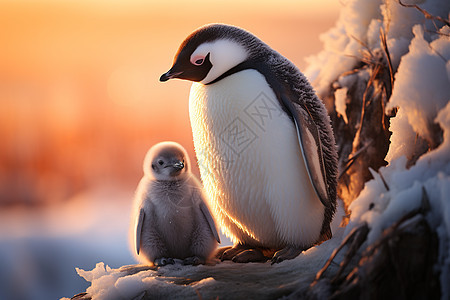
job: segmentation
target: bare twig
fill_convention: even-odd
[[[370,140],[367,144],[351,155],[345,163],[346,166],[345,167],[343,171],[339,174],[338,179],[339,180],[353,164],[360,155],[373,143],[373,140]]]
[[[429,46],[433,52],[437,54],[444,62],[445,64],[447,61],[447,60],[440,52],[435,49],[429,44]],[[446,35],[444,36],[450,37],[450,35]]]
[[[366,44],[362,41],[353,35],[350,35],[352,39],[353,38],[355,40],[368,51],[371,57],[373,57],[373,55],[370,49],[367,44]]]
[[[384,178],[380,170],[379,169],[378,173],[387,191],[390,191],[390,189],[388,185],[387,184],[387,183]]]
[[[92,299],[91,296],[89,296],[86,292],[82,292],[84,293],[80,293],[75,295],[70,299],[73,300],[90,300]]]
[[[392,63],[390,55],[387,44],[386,35],[381,27],[380,28],[380,38],[386,58],[388,63],[390,78],[391,85],[391,89],[392,89],[394,82],[394,75]]]
[[[364,240],[365,240],[369,230],[367,223],[365,223],[358,227],[352,229],[352,230],[345,238],[342,242],[340,246],[334,250],[330,257],[327,261],[322,269],[317,273],[314,282],[310,285],[313,286],[317,283],[333,261],[337,254],[341,251],[343,247],[350,243],[350,248],[340,266],[338,273],[335,277],[335,279],[341,274],[353,256],[359,248]]]
[[[385,101],[383,101],[383,97],[382,96],[380,100],[383,114],[382,114],[381,118],[383,129],[383,130],[387,131],[388,130],[388,126],[387,126],[385,121],[386,115],[387,115],[385,111],[386,109]],[[390,95],[388,95],[388,92],[386,88],[386,85],[382,85],[382,90],[384,93],[384,95],[387,103],[388,99],[389,101]],[[390,94],[392,93],[392,85],[391,87]]]
[[[420,207],[414,209],[402,217],[392,225],[388,228],[384,230],[382,237],[378,241],[374,243],[364,251],[363,256],[371,256],[377,248],[387,240],[391,239],[395,234],[396,230],[406,221],[414,217],[419,214],[426,214],[430,209],[430,205],[428,195],[425,188],[422,186],[422,198]]]
[[[365,263],[377,251],[384,245],[390,242],[399,232],[403,226],[421,218],[430,210],[430,205],[428,196],[425,188],[422,186],[422,201],[421,205],[403,216],[386,229],[383,232],[379,239],[364,250],[359,261],[359,267],[355,267],[345,278],[346,282],[353,282],[361,275],[360,270],[361,264]],[[370,229],[367,223],[364,222],[361,226],[354,228],[345,238],[339,247],[335,249],[321,270],[316,275],[315,279],[311,285],[311,287],[317,284],[322,278],[324,273],[331,264],[333,260],[342,248],[348,244],[350,245],[344,258],[340,264],[340,268],[330,281],[333,284],[339,284],[339,281],[343,279],[342,274],[349,263],[363,243],[366,241]],[[404,283],[403,278],[398,278],[400,284]],[[390,260],[391,264],[397,264],[396,261]],[[396,265],[394,265],[394,268],[400,268]]]
[[[366,110],[367,97],[369,90],[369,89],[372,85],[376,77],[380,71],[381,67],[379,64],[377,64],[375,65],[370,78],[368,82],[367,83],[366,88],[363,95],[362,111],[361,112],[360,124],[358,130],[360,133],[362,130],[362,129],[364,121],[365,110]],[[359,136],[358,131],[355,136]]]
[[[436,32],[431,31],[427,30],[425,31],[429,32],[449,37],[449,35],[441,32],[439,32],[439,28],[435,22],[435,20],[437,20],[447,25],[448,26],[450,26],[450,21],[441,17],[432,15],[427,11],[426,10],[419,7],[418,5],[414,4],[405,4],[400,0],[398,0],[400,5],[404,7],[415,8],[421,12],[425,17],[426,19],[430,19],[433,23],[434,27],[436,28]],[[441,54],[433,48],[432,48],[430,44],[430,48],[441,58],[446,62],[447,61],[443,55]]]
[[[347,71],[341,74],[339,77],[342,78],[347,76],[352,75],[360,71],[362,69],[360,68],[355,68],[355,69]]]
[[[348,57],[350,57],[362,62],[366,64],[367,65],[379,65],[380,63],[376,61],[371,59],[371,57],[368,58],[350,54],[343,54],[343,56]],[[346,74],[348,72],[346,72],[342,74]],[[357,70],[356,72],[360,70],[356,69]],[[350,70],[349,72],[351,72]]]
[[[363,223],[363,225],[357,228],[357,230],[349,248],[347,252],[346,253],[344,258],[340,264],[340,267],[338,271],[332,280],[332,282],[334,282],[338,281],[341,275],[350,262],[351,260],[364,242],[365,241],[370,230],[367,224],[368,223]]]
[[[446,37],[450,37],[450,34],[444,33],[442,32],[429,30],[425,29],[425,32],[430,33],[441,35]]]
[[[389,99],[394,85],[394,73],[393,69],[392,62],[387,44],[387,41],[386,34],[380,26],[380,39],[385,56],[388,63],[390,82],[389,93],[386,87],[386,84],[383,85],[383,89],[385,93],[386,99],[386,103]],[[381,104],[383,113],[382,118],[382,125],[384,130],[387,130],[387,126],[385,120],[385,103],[381,97]]]
[[[449,20],[444,19],[438,16],[434,16],[424,9],[420,8],[418,5],[414,4],[405,4],[400,0],[398,0],[399,4],[404,7],[415,8],[421,12],[425,17],[427,19],[434,20],[432,21],[437,20],[447,25],[448,26],[450,26],[450,24]],[[435,27],[437,28],[436,24],[434,22]]]

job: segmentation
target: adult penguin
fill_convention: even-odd
[[[236,242],[234,246],[221,254],[222,259],[231,259],[236,262],[263,261],[270,257],[274,263],[293,258],[309,247],[331,237],[330,223],[336,209],[337,155],[334,136],[325,107],[305,77],[294,64],[249,32],[234,26],[219,24],[211,24],[198,29],[188,36],[180,46],[171,69],[160,77],[160,81],[178,78],[193,81],[189,103],[190,116],[195,148],[202,178],[213,212],[223,231]]]

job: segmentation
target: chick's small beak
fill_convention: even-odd
[[[174,162],[173,167],[179,170],[182,170],[184,167],[185,166],[183,162],[179,161],[175,163]]]
[[[168,81],[170,79],[176,78],[184,72],[174,72],[172,69],[167,72],[161,75],[160,80],[162,82]]]

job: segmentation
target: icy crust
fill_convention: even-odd
[[[341,243],[344,228],[335,229],[334,238],[304,252],[295,259],[272,265],[268,263],[255,263],[241,264],[230,262],[218,262],[214,265],[184,266],[177,260],[175,265],[169,265],[158,268],[140,265],[111,269],[102,262],[98,263],[92,271],[77,269],[79,275],[92,284],[86,291],[93,300],[110,299],[154,299],[214,299],[218,297],[222,299],[276,299],[289,294],[301,286],[306,286],[310,284],[318,270],[322,267],[335,248]]]
[[[325,263],[335,248],[339,246],[343,238],[344,228],[338,227],[345,213],[342,202],[338,202],[336,216],[331,224],[333,238],[300,254],[297,258],[273,265],[269,263],[253,263],[241,264],[228,261],[224,262],[214,261],[207,265],[192,266],[188,265],[183,265],[181,260],[175,260],[175,264],[157,268],[143,265],[126,266],[116,269],[112,269],[103,262],[99,262],[93,270],[87,271],[76,268],[78,275],[91,283],[86,292],[88,297],[94,300],[109,299],[216,299],[217,295],[221,299],[275,299],[288,295],[302,286],[308,286]],[[336,258],[341,260],[341,255]]]
[[[366,183],[365,187],[358,198],[350,205],[351,215],[350,222],[346,229],[346,234],[353,228],[366,221],[371,229],[368,238],[368,243],[371,244],[379,238],[383,230],[387,228],[407,213],[420,207],[423,197],[428,197],[431,209],[427,216],[427,221],[437,233],[439,238],[439,261],[436,266],[440,269],[440,278],[442,291],[442,299],[448,299],[450,295],[448,283],[450,279],[450,145],[450,102],[440,110],[435,121],[439,123],[444,132],[444,141],[438,148],[422,156],[415,165],[408,169],[406,167],[406,158],[402,156],[392,161],[387,167],[381,168],[378,172],[372,171],[374,179]]]

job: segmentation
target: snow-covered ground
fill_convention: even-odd
[[[338,227],[344,213],[341,204],[335,219],[332,224],[334,238],[316,247],[311,248],[293,260],[274,265],[267,263],[259,263],[239,264],[228,261],[224,262],[215,261],[211,265],[189,266],[184,266],[180,260],[176,260],[176,264],[164,266],[156,270],[143,267],[144,270],[140,271],[141,266],[135,266],[113,269],[101,262],[91,271],[77,269],[78,274],[92,284],[86,291],[94,299],[133,299],[146,293],[150,298],[161,299],[199,299],[199,295],[204,299],[215,299],[218,295],[219,299],[273,299],[290,293],[300,287],[310,283],[319,269],[323,266],[335,248],[339,246],[344,234],[344,228]]]

